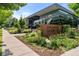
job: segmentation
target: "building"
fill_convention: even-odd
[[[50,24],[50,23],[61,15],[65,16],[69,15],[68,16],[72,17],[73,14],[74,16],[74,12],[65,8],[60,5],[55,3],[56,4],[53,4],[35,13],[27,17],[28,21],[28,26],[31,28],[35,28],[36,25],[43,24]]]

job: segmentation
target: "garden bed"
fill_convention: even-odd
[[[44,56],[58,56],[69,50],[70,50],[79,46],[79,32],[76,28],[72,28],[68,27],[67,29],[66,25],[63,29],[64,32],[61,33],[56,35],[52,35],[47,38],[43,36],[42,37],[42,33],[39,28],[38,30],[37,28],[37,30],[30,33],[25,34],[27,35],[21,36],[15,36],[29,47],[39,54],[39,55]]]
[[[67,33],[60,34],[52,36],[51,35],[48,39],[44,37],[43,38],[40,34],[40,31],[34,32],[27,34],[24,36],[15,36],[29,47],[39,54],[39,55],[44,56],[58,56],[62,54],[67,51],[77,47],[78,45],[79,47],[79,31],[73,31],[75,30],[71,31]]]
[[[25,41],[25,38],[22,36],[16,36],[17,38],[29,47],[41,56],[58,56],[62,54],[63,53],[65,52],[59,49],[54,50],[52,49],[47,49],[49,48],[39,46],[35,44],[31,44]]]

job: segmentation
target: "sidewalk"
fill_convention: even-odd
[[[78,47],[76,48],[75,48],[66,52],[60,56],[79,56],[79,47]]]
[[[3,29],[3,53],[5,50],[9,52],[5,52],[8,53],[10,52],[10,55],[15,56],[40,56],[31,49],[19,40],[12,35],[7,32],[7,31]],[[5,54],[4,52],[3,55]]]

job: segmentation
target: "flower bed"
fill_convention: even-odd
[[[31,43],[33,44],[26,42],[28,41],[26,41],[24,36],[15,36],[26,45],[29,47],[41,56],[58,56],[62,54],[63,52],[63,51],[59,49],[55,50],[53,49],[49,49],[45,47],[42,47],[38,45]]]
[[[16,37],[18,38],[27,45],[35,51],[40,55],[45,55],[45,56],[49,55],[47,56],[52,55],[60,55],[66,51],[67,51],[76,47],[79,46],[79,31],[76,31],[76,29],[70,28],[70,31],[69,29],[67,30],[65,31],[67,32],[63,32],[63,33],[51,36],[48,38],[44,37],[41,35],[41,31],[40,30],[34,31],[36,32],[29,33],[22,37]]]

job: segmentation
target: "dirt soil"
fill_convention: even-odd
[[[33,44],[27,43],[23,36],[16,36],[16,38],[17,38],[21,41],[26,45],[29,47],[41,56],[58,56],[62,54],[63,53],[64,53],[62,50],[58,49],[56,50],[50,49],[36,45],[37,44]]]

